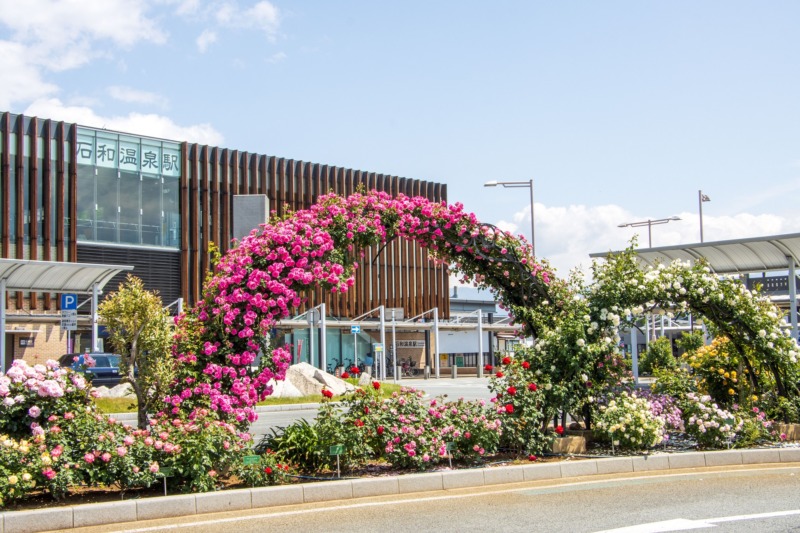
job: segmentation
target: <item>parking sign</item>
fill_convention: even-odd
[[[77,294],[65,293],[61,295],[61,310],[77,310]]]

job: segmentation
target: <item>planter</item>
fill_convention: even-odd
[[[570,436],[576,436],[583,437],[587,444],[594,442],[593,434],[593,430],[579,429],[565,429],[565,435]]]
[[[587,442],[585,437],[581,436],[563,436],[565,437],[554,438],[551,449],[553,454],[581,454],[586,452],[586,446]]]
[[[780,434],[786,434],[786,441],[800,441],[800,424],[777,424],[777,432]]]

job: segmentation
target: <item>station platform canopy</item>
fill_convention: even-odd
[[[660,263],[667,264],[677,259],[694,263],[701,258],[706,260],[709,267],[717,274],[742,274],[775,271],[786,271],[792,268],[791,261],[795,265],[800,264],[800,233],[679,245],[651,248],[636,248],[637,260],[643,265],[655,266]],[[619,251],[591,253],[591,258],[601,258],[622,253]]]

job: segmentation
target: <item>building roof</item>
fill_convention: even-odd
[[[97,284],[100,289],[118,273],[127,270],[133,270],[133,266],[108,265],[11,259],[0,259],[0,280],[5,280],[6,290],[11,291],[22,291],[91,294],[93,285]]]
[[[800,233],[680,245],[652,248],[636,249],[636,258],[640,264],[653,266],[662,263],[667,264],[676,259],[693,263],[703,257],[711,268],[716,274],[741,274],[782,270],[786,271],[789,267],[789,260],[793,259],[796,265],[800,265]],[[622,253],[619,251],[589,254],[593,258],[601,258]]]

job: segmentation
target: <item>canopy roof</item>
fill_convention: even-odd
[[[693,263],[703,257],[711,268],[716,274],[740,274],[781,270],[789,270],[789,260],[793,259],[795,264],[800,264],[800,233],[691,244],[651,248],[636,249],[636,259],[640,264],[653,266],[659,263],[667,264],[677,259]],[[620,250],[602,253],[592,253],[589,257],[600,258],[621,253]]]
[[[97,284],[99,290],[117,274],[122,271],[133,270],[133,266],[103,265],[78,263],[11,259],[0,259],[0,279],[5,280],[6,290],[17,291],[91,294],[93,285]]]

